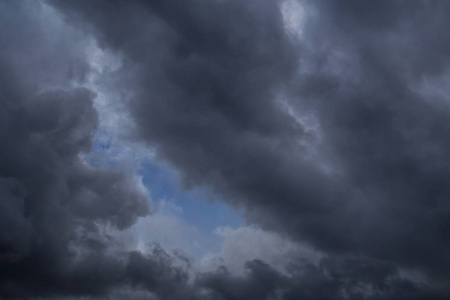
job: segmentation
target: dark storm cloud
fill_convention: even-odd
[[[380,2],[376,5],[359,2],[335,2],[329,1],[320,8],[323,12],[320,30],[311,29],[312,40],[316,47],[324,47],[323,53],[312,54],[322,66],[318,64],[305,71],[306,75],[300,78],[297,100],[311,106],[320,120],[325,141],[323,146],[332,156],[349,185],[358,189],[365,196],[354,200],[358,203],[364,202],[361,213],[364,219],[343,219],[343,227],[338,216],[330,223],[346,230],[339,233],[342,238],[329,248],[345,247],[347,251],[358,251],[376,257],[423,269],[447,278],[450,271],[450,259],[447,253],[450,246],[448,231],[450,216],[448,197],[449,193],[448,138],[450,127],[449,117],[450,110],[448,98],[438,99],[421,93],[422,83],[437,78],[447,72],[449,59],[448,42],[450,37],[447,30],[449,9],[447,2]],[[331,58],[338,51],[346,67],[339,66],[339,59]],[[335,70],[325,71],[333,63],[338,66]]]
[[[100,279],[109,279],[111,285],[116,287],[107,294],[108,299],[172,299],[176,300],[187,299],[221,300],[260,299],[280,299],[284,300],[299,299],[323,300],[328,299],[348,299],[352,300],[363,299],[371,300],[404,299],[439,300],[448,298],[448,291],[433,291],[424,286],[419,286],[399,276],[394,265],[355,258],[324,258],[318,266],[302,261],[294,261],[287,268],[287,273],[281,273],[265,263],[259,260],[248,261],[245,265],[246,272],[244,276],[233,276],[224,266],[213,272],[196,274],[190,282],[186,266],[174,264],[175,260],[158,246],[150,254],[145,254],[134,252],[128,254],[126,269],[114,269],[111,260],[104,265],[98,263],[99,270],[95,273],[80,273],[93,281]],[[106,295],[95,296],[87,298],[74,295],[67,297],[49,297],[45,299],[104,299]],[[113,275],[107,276],[103,271]]]
[[[212,187],[232,202],[246,205],[250,220],[310,243],[324,251],[349,255],[360,254],[425,272],[441,285],[450,274],[449,201],[449,158],[450,109],[447,99],[431,99],[420,92],[422,83],[446,74],[449,56],[449,5],[444,1],[423,2],[417,1],[318,1],[305,4],[306,16],[311,11],[300,42],[294,42],[285,34],[277,1],[133,1],[79,1],[75,2],[51,1],[77,23],[88,22],[102,45],[120,52],[125,57],[123,86],[132,93],[130,108],[139,130],[138,135],[158,150],[158,154],[183,172],[186,184],[204,184]],[[319,160],[310,160],[302,143],[314,141],[314,137],[275,101],[280,94],[287,95],[288,103],[296,110],[314,115],[320,126],[321,140],[316,142]],[[323,170],[321,163],[326,164],[332,171]]]
[[[208,184],[232,203],[246,206],[249,220],[307,242],[331,255],[318,266],[294,263],[284,275],[260,261],[247,262],[247,277],[234,277],[225,270],[197,275],[191,283],[187,270],[175,265],[173,258],[159,248],[149,254],[121,251],[112,255],[111,237],[102,230],[106,226],[123,230],[147,213],[145,196],[137,190],[132,179],[122,173],[93,169],[81,162],[79,155],[89,150],[98,119],[92,105],[93,92],[72,85],[84,81],[88,69],[79,32],[61,32],[37,17],[40,6],[30,1],[1,1],[1,37],[3,46],[0,53],[0,177],[1,208],[0,217],[0,296],[5,298],[132,297],[171,299],[403,299],[445,299],[446,294],[401,278],[397,267],[412,267],[431,276],[431,283],[449,288],[445,280],[450,274],[449,201],[449,109],[446,99],[426,99],[420,92],[421,82],[446,74],[448,60],[448,6],[446,2],[386,1],[321,1],[305,4],[306,15],[312,10],[300,42],[285,34],[278,1],[234,0],[138,1],[47,1],[61,11],[82,32],[93,35],[102,47],[123,54],[123,67],[106,79],[130,96],[128,107],[138,128],[135,137],[156,148],[158,154],[181,171],[187,185]],[[313,114],[320,126],[320,138],[296,121],[279,103],[283,96],[295,112]],[[309,144],[316,145],[317,159],[311,158]],[[337,254],[351,257],[342,260]]]
[[[302,262],[293,263],[287,269],[289,274],[282,274],[263,262],[258,260],[246,262],[247,275],[243,278],[230,276],[225,268],[213,274],[198,275],[197,282],[209,291],[213,299],[281,299],[285,300],[294,299],[373,299],[435,299],[445,299],[443,293],[439,294],[422,289],[408,281],[399,277],[396,270],[392,265],[359,259],[329,258],[322,260],[318,266]]]
[[[97,293],[116,280],[116,270],[124,267],[117,259],[102,254],[108,243],[107,237],[101,233],[102,226],[121,229],[131,226],[139,216],[147,214],[148,197],[138,190],[133,179],[119,172],[92,169],[80,160],[80,155],[90,150],[98,121],[92,99],[96,96],[87,89],[70,87],[70,82],[81,80],[83,68],[77,57],[80,48],[67,37],[49,34],[55,29],[43,17],[45,7],[34,1],[1,1],[0,6],[0,38],[2,46],[0,53],[0,275],[0,298],[7,299],[22,297],[26,299],[32,296],[73,293]],[[76,62],[80,72],[75,72],[71,60]],[[97,277],[94,283],[89,276]],[[101,275],[94,276],[100,268]],[[62,89],[51,89],[57,85]]]

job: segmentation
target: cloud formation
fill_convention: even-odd
[[[2,30],[0,39],[7,42],[0,53],[0,102],[0,138],[2,146],[0,152],[0,225],[0,297],[7,299],[19,297],[28,298],[35,295],[74,293],[81,290],[95,293],[104,289],[103,281],[95,282],[82,274],[95,273],[95,269],[115,270],[115,263],[102,255],[108,242],[107,235],[103,234],[103,228],[124,229],[134,224],[138,217],[148,214],[148,196],[140,190],[134,178],[122,173],[91,168],[81,160],[80,155],[90,150],[97,123],[97,114],[93,107],[94,93],[86,89],[71,87],[70,81],[77,80],[82,74],[76,73],[71,65],[77,58],[76,44],[71,37],[46,35],[50,29],[43,19],[44,7],[37,3],[6,2],[1,2],[2,28],[14,28],[14,32]],[[104,282],[115,279],[105,277]],[[61,88],[53,89],[54,84]]]
[[[288,16],[295,26],[286,26],[282,1],[240,0],[69,1],[49,0],[43,3],[1,1],[0,39],[5,46],[0,52],[0,139],[2,146],[0,153],[0,298],[91,297],[162,299],[441,299],[449,297],[450,251],[449,159],[450,109],[445,86],[449,59],[448,28],[450,5],[445,2],[401,1],[341,1],[289,2],[288,7],[302,9],[302,14]],[[105,83],[123,96],[124,106],[135,125],[130,137],[155,149],[158,158],[167,161],[182,174],[186,187],[201,185],[210,187],[232,205],[244,207],[247,220],[297,242],[306,243],[324,255],[318,263],[291,258],[285,273],[260,260],[248,260],[244,277],[232,274],[226,268],[192,275],[189,259],[170,255],[158,246],[149,253],[131,251],[112,238],[112,232],[127,229],[148,212],[148,198],[131,174],[89,167],[80,156],[90,151],[98,120],[93,104],[94,92],[82,87],[89,71],[87,38],[94,38],[101,48],[121,55],[122,65],[105,76]],[[426,282],[421,283],[401,273],[421,272]]]

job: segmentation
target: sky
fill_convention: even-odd
[[[0,0],[0,299],[65,300],[136,299],[149,300],[332,299],[341,300],[450,299],[450,88],[450,1],[265,0]]]

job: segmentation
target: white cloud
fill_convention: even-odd
[[[299,38],[303,35],[303,27],[305,15],[304,10],[302,6],[298,1],[294,0],[288,0],[281,3],[281,11],[284,23],[285,29],[288,33],[294,37]]]
[[[133,229],[138,239],[138,250],[145,252],[148,250],[148,244],[157,243],[167,251],[171,252],[177,250],[182,250],[189,258],[200,259],[207,252],[214,248],[214,240],[203,234],[195,227],[185,222],[182,217],[182,209],[171,202],[163,200],[159,202],[156,212],[150,216],[140,219]]]
[[[257,259],[261,260],[280,271],[284,271],[285,266],[294,259],[304,259],[313,263],[317,263],[321,256],[320,254],[310,247],[296,243],[275,233],[266,231],[256,227],[250,226],[247,226],[234,229],[227,227],[221,227],[216,229],[216,233],[223,239],[222,246],[218,253],[211,253],[204,257],[199,267],[204,270],[210,270],[214,269],[219,265],[225,265],[232,274],[241,275],[244,273],[244,265],[246,261]]]

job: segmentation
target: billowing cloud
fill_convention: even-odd
[[[80,158],[80,154],[89,151],[98,121],[93,105],[94,93],[86,89],[74,87],[73,82],[80,80],[78,57],[77,45],[73,39],[76,35],[49,34],[54,28],[44,20],[44,16],[52,16],[49,8],[33,2],[7,2],[1,2],[1,27],[9,30],[1,30],[2,49],[0,53],[0,116],[0,138],[1,142],[0,159],[0,270],[0,295],[6,299],[18,297],[26,298],[36,295],[75,293],[80,289],[95,293],[102,290],[107,282],[115,280],[116,263],[102,255],[109,240],[102,232],[105,227],[122,230],[134,224],[138,217],[148,214],[148,196],[140,189],[134,178],[122,173],[91,168]],[[97,269],[109,270],[113,273],[94,283],[85,274],[92,274]]]
[[[450,270],[449,205],[449,159],[450,107],[444,81],[448,78],[449,48],[448,25],[450,6],[446,2],[400,1],[329,1],[191,0],[71,1],[49,0],[44,3],[1,1],[0,38],[5,47],[0,50],[0,121],[0,209],[0,297],[95,297],[163,299],[444,299],[448,295]],[[179,171],[186,187],[200,185],[209,187],[230,204],[244,208],[247,220],[275,233],[246,229],[223,231],[230,246],[221,255],[231,257],[229,250],[252,249],[251,244],[265,245],[264,238],[287,252],[270,247],[247,258],[245,275],[237,275],[224,267],[215,272],[193,272],[189,259],[157,247],[147,254],[125,246],[119,234],[148,213],[148,198],[136,175],[91,167],[82,158],[90,150],[99,119],[93,105],[95,91],[89,76],[94,58],[88,56],[92,38],[102,50],[119,56],[121,62],[97,75],[104,96],[116,94],[133,129],[126,132],[128,138],[153,148],[157,156]],[[320,252],[320,258],[297,259],[301,243]],[[269,260],[283,252],[287,259],[280,265]],[[413,278],[417,272],[425,278],[423,282]]]
[[[273,232],[262,231],[260,228],[247,226],[234,229],[226,227],[220,227],[216,229],[216,234],[222,238],[222,244],[218,253],[210,253],[204,259],[202,263],[202,267],[207,269],[216,268],[222,266],[226,267],[229,272],[234,275],[242,275],[245,270],[245,262],[253,260],[261,260],[277,270],[283,272],[288,264],[296,260],[302,260],[313,264],[317,264],[322,256],[319,253],[306,245],[295,243]]]

